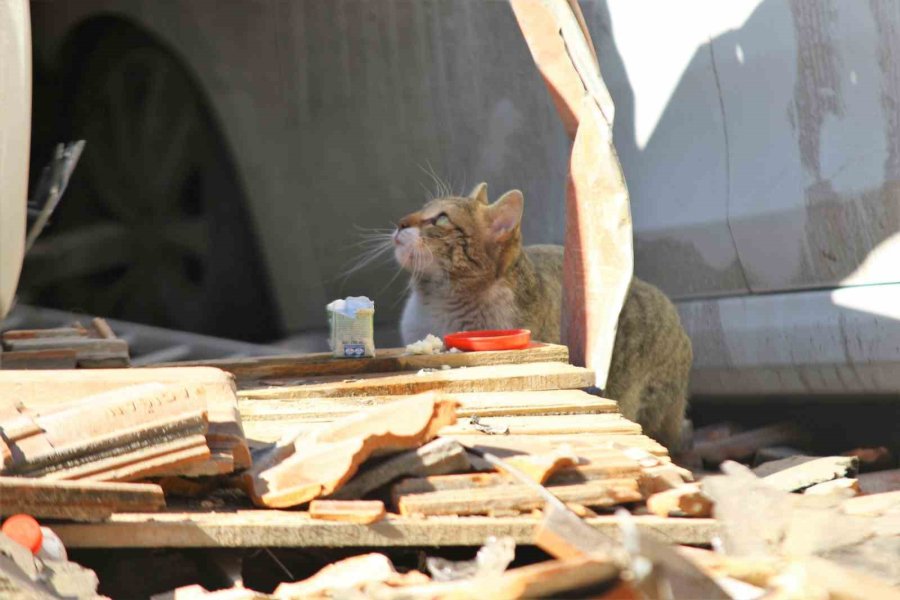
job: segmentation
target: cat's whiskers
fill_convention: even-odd
[[[362,240],[353,245],[353,247],[362,248],[360,252],[351,259],[352,264],[341,272],[337,277],[342,277],[344,281],[352,274],[357,272],[363,269],[382,259],[388,258],[388,254],[393,248],[393,230],[372,230],[371,232],[361,234]]]

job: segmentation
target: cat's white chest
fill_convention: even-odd
[[[512,291],[499,285],[491,288],[476,298],[458,298],[436,295],[427,298],[418,290],[413,291],[407,301],[401,319],[400,330],[404,345],[424,338],[429,334],[441,336],[457,331],[484,329],[507,329],[517,327],[517,312]]]

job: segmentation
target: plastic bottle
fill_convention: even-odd
[[[67,553],[61,540],[51,529],[41,526],[32,516],[25,514],[17,514],[6,519],[0,528],[1,532],[28,549],[36,556],[44,560],[67,561]]]

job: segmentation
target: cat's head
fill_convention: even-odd
[[[486,183],[481,183],[466,197],[445,197],[431,200],[422,209],[401,218],[393,235],[395,257],[400,266],[412,273],[413,277],[434,280],[450,279],[455,282],[477,285],[497,280],[521,253],[521,224],[524,202],[523,194],[517,190],[508,191],[493,203],[489,203]]]

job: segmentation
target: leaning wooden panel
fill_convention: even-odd
[[[426,368],[440,368],[445,365],[455,368],[464,366],[468,367],[541,362],[557,362],[568,363],[569,356],[567,347],[553,344],[533,343],[528,349],[511,351],[445,353],[429,355],[411,355],[404,348],[378,349],[375,357],[357,359],[335,358],[332,353],[319,353],[186,362],[159,365],[163,367],[186,366],[207,366],[216,367],[234,374],[241,381],[259,380],[268,378],[305,377],[370,373],[382,373],[415,370]]]
[[[242,398],[289,399],[346,396],[369,396],[410,395],[431,391],[439,391],[444,393],[534,391],[584,388],[594,385],[594,374],[590,370],[558,362],[546,362],[517,365],[502,365],[391,374],[378,373],[361,375],[351,378],[340,376],[314,377],[298,380],[294,379],[270,380],[269,385],[278,386],[261,389],[244,390],[238,393]]]
[[[426,546],[467,546],[480,547],[488,536],[510,536],[519,544],[532,544],[538,519],[528,516],[506,517],[443,517],[411,518],[389,515],[382,521],[367,525],[314,520],[306,512],[273,510],[240,510],[233,512],[175,512],[112,515],[107,522],[86,525],[61,523],[53,527],[68,548],[251,547],[325,547],[368,548]],[[707,545],[719,532],[719,527],[713,519],[662,518],[654,516],[634,516],[633,521],[640,530],[672,543]],[[617,540],[621,535],[619,522],[613,515],[584,519],[588,525]]]

